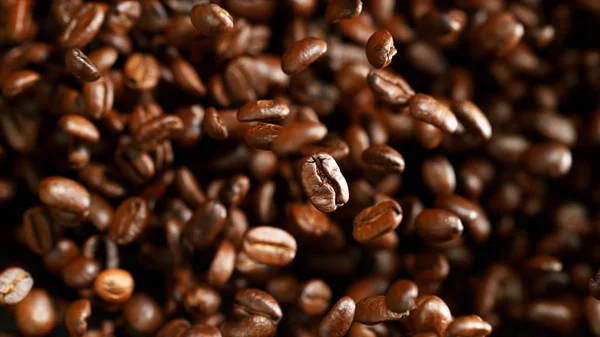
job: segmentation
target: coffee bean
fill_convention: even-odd
[[[87,332],[88,328],[88,324],[87,319],[91,316],[92,312],[91,304],[89,300],[85,299],[81,299],[73,302],[69,306],[65,314],[65,320],[64,324],[67,329],[72,336],[82,336]]]
[[[399,313],[403,313],[414,308],[415,304],[418,294],[418,289],[417,285],[413,282],[408,280],[401,279],[394,282],[388,289],[385,295],[386,304],[389,309],[395,312]]]
[[[327,46],[326,42],[320,39],[311,37],[306,38],[297,42],[286,51],[282,58],[282,68],[285,73],[289,75],[293,75],[299,73],[320,58],[324,54],[327,52]]]
[[[294,122],[296,123],[291,123],[281,129],[278,136],[272,141],[271,148],[273,152],[280,156],[297,152],[303,147],[307,145],[319,142],[327,135],[327,129],[324,125],[317,122]]]
[[[80,184],[73,180],[62,177],[56,176],[44,179],[40,184],[39,189],[39,199],[52,211],[53,209],[75,215],[77,219],[82,219],[88,216],[91,201],[89,192]]]
[[[11,267],[3,270],[0,274],[0,305],[13,305],[22,301],[31,291],[34,281],[30,274],[26,271],[17,267]]]
[[[183,296],[183,307],[188,313],[194,316],[207,315],[212,314],[218,311],[221,304],[221,298],[218,292],[209,286],[204,284],[198,284],[187,289]]]
[[[227,11],[216,4],[198,4],[193,7],[191,13],[191,20],[194,27],[200,34],[213,37],[223,33],[232,31],[234,27],[234,22],[232,16]]]
[[[349,330],[355,315],[356,306],[354,301],[349,296],[344,296],[337,301],[332,308],[320,323],[317,333],[319,337],[337,337],[344,336]]]
[[[63,268],[62,273],[63,280],[69,287],[79,289],[86,288],[92,285],[95,279],[100,272],[101,268],[97,262],[83,256],[79,256],[75,258],[67,265]]]
[[[403,156],[390,146],[383,144],[373,145],[363,151],[362,156],[361,154],[362,159],[370,168],[380,172],[393,173],[400,173],[404,171],[405,163]]]
[[[179,86],[186,92],[193,96],[200,97],[206,95],[206,90],[205,86],[193,66],[183,58],[178,58],[171,62],[171,68],[173,75],[175,83]]]
[[[220,337],[222,332],[216,327],[211,325],[205,324],[195,324],[188,329],[180,336],[183,337]]]
[[[292,262],[296,254],[297,247],[296,240],[289,234],[285,231],[274,227],[262,226],[252,228],[246,232],[243,242],[243,250],[250,258],[262,263],[273,266],[284,266]]]
[[[598,313],[600,313],[600,301],[599,301],[593,297],[589,296],[584,299],[584,308],[585,314],[588,324],[595,335],[597,335],[600,331],[600,321],[598,318]]]
[[[219,113],[213,107],[209,107],[206,111],[204,118],[202,122],[202,129],[212,138],[219,140],[223,140],[228,138],[229,133],[227,128],[224,124]]]
[[[462,234],[463,228],[462,222],[460,220],[457,216],[449,212],[439,209],[425,209],[416,217],[415,221],[416,231],[418,235],[428,242],[439,243],[449,241],[458,238]]]
[[[568,173],[571,168],[573,162],[571,151],[565,146],[561,144],[552,142],[534,144],[524,153],[523,158],[525,167],[533,174],[555,178],[562,176]]]
[[[55,240],[55,231],[54,226],[46,208],[40,206],[39,206],[28,209],[23,215],[23,224],[25,239],[30,249],[41,256],[48,253],[54,248]]]
[[[324,236],[330,230],[331,222],[326,215],[315,208],[312,204],[308,203],[294,202],[289,207],[291,218],[297,229],[303,234],[311,238]]]
[[[185,236],[190,244],[197,248],[205,247],[209,245],[213,242],[220,232],[227,216],[227,211],[221,203],[211,200],[209,200],[196,209],[192,217],[185,226]]]
[[[276,330],[275,323],[266,317],[255,315],[235,321],[226,322],[221,329],[221,333],[223,337],[257,337],[270,336],[274,334]]]
[[[64,268],[77,257],[80,255],[79,249],[73,241],[69,239],[59,239],[55,244],[53,249],[49,252],[43,256],[45,266],[51,273],[60,274]]]
[[[97,295],[105,301],[111,303],[122,303],[128,300],[133,292],[134,288],[134,279],[128,271],[121,269],[108,269],[101,272],[97,277],[94,283],[94,289]]]
[[[100,79],[100,73],[96,67],[84,53],[80,50],[76,48],[68,49],[65,55],[65,63],[67,71],[74,75],[79,81],[84,82],[92,82]]]
[[[445,302],[436,296],[426,296],[417,300],[418,302],[417,308],[410,311],[408,318],[408,325],[410,330],[413,334],[425,332],[434,332],[442,336],[452,321],[452,317],[449,309]]]
[[[345,20],[354,18],[360,15],[362,10],[363,5],[361,0],[333,0],[328,4],[326,9],[325,16],[326,20],[333,23],[337,22],[341,20]]]
[[[316,280],[310,280],[305,283],[300,291],[300,295],[298,299],[298,305],[303,312],[311,316],[319,316],[326,312],[330,305],[332,294],[330,287],[322,280],[314,279]]]
[[[40,79],[40,75],[36,72],[29,70],[20,70],[12,73],[3,81],[2,86],[2,93],[6,98],[10,98],[14,97],[31,89],[38,83]]]
[[[422,94],[416,94],[410,98],[409,105],[411,115],[418,120],[431,124],[448,133],[454,133],[458,127],[458,121],[456,117],[449,108],[434,98],[430,96]]]
[[[355,217],[353,225],[353,232],[352,234],[355,240],[362,243],[370,241],[375,239],[395,230],[402,220],[402,210],[399,204],[392,200],[384,201],[363,210]]]
[[[542,327],[564,333],[571,331],[577,327],[580,314],[580,310],[578,306],[578,302],[573,297],[566,297],[562,299],[552,300],[536,300],[530,303],[526,310],[527,319],[539,326]]]
[[[181,336],[192,326],[190,322],[183,318],[177,318],[168,322],[157,332],[156,337],[174,337]]]
[[[157,302],[150,296],[144,293],[135,293],[123,306],[123,317],[130,328],[137,333],[148,334],[155,332],[160,327],[163,322],[164,318],[162,311]]]
[[[121,245],[126,245],[131,243],[144,232],[148,224],[149,218],[149,213],[148,206],[145,200],[139,197],[131,197],[120,204],[115,213],[114,219],[109,231],[109,236],[112,240]]]
[[[282,317],[282,312],[280,307],[276,300],[272,296],[265,292],[258,289],[251,288],[238,291],[235,295],[233,307],[233,312],[236,317],[240,319],[257,315],[266,317],[273,321],[276,325]]]
[[[15,322],[21,334],[25,336],[40,336],[49,334],[55,328],[56,322],[56,313],[49,295],[45,290],[39,289],[32,289],[25,298],[18,303],[15,307]]]
[[[367,83],[377,98],[386,103],[398,105],[404,105],[408,103],[410,98],[416,94],[404,79],[404,78],[397,74],[383,70],[374,69],[369,72],[367,79]]]
[[[367,58],[373,67],[379,69],[387,67],[391,62],[397,51],[393,43],[393,38],[387,30],[377,30],[369,39],[366,45],[366,54]]]
[[[394,312],[387,307],[385,296],[372,296],[363,299],[356,303],[356,311],[354,317],[354,321],[368,325],[372,325],[384,322],[400,320],[408,316],[406,312],[402,313]]]
[[[87,114],[94,119],[99,119],[106,115],[113,107],[114,101],[114,87],[112,81],[107,77],[103,77],[98,80],[84,83],[83,88],[83,99],[85,103],[85,110]]]
[[[454,169],[446,157],[436,156],[424,161],[422,166],[421,171],[425,185],[436,195],[447,195],[453,193],[456,187],[456,177]]]
[[[485,336],[489,335],[492,331],[492,327],[486,322],[482,320],[479,316],[475,315],[464,316],[456,317],[451,324],[447,327],[446,332],[446,336],[450,337],[467,336]]]
[[[223,286],[232,276],[235,266],[236,253],[235,248],[231,242],[224,240],[220,244],[218,249],[214,256],[208,271],[207,279],[208,283],[214,286]]]
[[[258,121],[262,121],[262,122],[285,119],[289,115],[290,111],[288,106],[284,101],[278,100],[260,100],[247,103],[238,110],[237,115],[237,119],[243,122]]]
[[[133,139],[135,143],[135,146],[143,150],[150,150],[156,148],[161,143],[171,138],[175,134],[181,131],[183,127],[183,123],[179,117],[172,115],[162,115],[147,122],[139,126],[133,135]]]
[[[270,150],[273,142],[279,135],[283,127],[275,124],[261,123],[260,122],[247,129],[245,134],[244,139],[248,145],[254,148],[262,150]]]
[[[67,115],[60,118],[58,124],[65,132],[68,135],[76,139],[86,142],[93,143],[97,143],[100,139],[100,133],[96,126],[87,119],[83,117],[75,115]]]
[[[452,111],[459,121],[469,133],[471,133],[479,137],[484,140],[489,140],[492,135],[492,128],[486,116],[473,102],[466,100],[462,100],[460,101],[454,101],[451,106]]]
[[[478,28],[474,37],[477,42],[475,52],[479,54],[492,54],[498,56],[506,55],[511,50],[517,46],[521,39],[524,33],[524,27],[509,11],[500,11],[489,16]]]
[[[531,257],[525,260],[523,266],[527,271],[532,272],[561,272],[563,267],[562,263],[554,257],[545,255],[536,255],[538,256]]]
[[[329,213],[344,205],[349,199],[348,185],[337,164],[333,158],[327,153],[322,152],[305,157],[302,161],[300,168],[300,173],[302,186],[312,204],[319,210],[323,212]]]
[[[126,83],[131,89],[138,90],[149,90],[154,88],[158,83],[160,75],[160,71],[159,64],[153,56],[148,54],[135,53],[128,57],[124,66],[124,75],[126,79]]]

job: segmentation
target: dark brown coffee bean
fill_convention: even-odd
[[[524,261],[523,266],[528,272],[561,272],[563,267],[562,263],[554,257],[546,255],[537,255],[529,258]]]
[[[379,69],[387,67],[391,62],[393,57],[396,55],[397,51],[393,43],[393,36],[386,30],[377,30],[369,39],[366,45],[366,55],[371,65],[375,68]]]
[[[571,168],[573,159],[571,152],[568,147],[559,143],[551,142],[546,142],[533,145],[527,150],[523,156],[524,166],[533,174],[555,178],[562,176],[568,173]]]
[[[289,115],[290,111],[288,104],[281,100],[260,100],[247,103],[238,110],[237,115],[237,119],[242,122],[260,121],[262,122],[285,119]]]
[[[81,6],[74,12],[69,21],[64,27],[62,32],[59,37],[59,43],[66,48],[77,48],[81,49],[91,42],[98,33],[105,19],[105,11],[102,10],[100,4],[88,3]]]
[[[492,333],[492,328],[489,323],[482,320],[479,316],[475,315],[470,315],[466,316],[462,316],[456,317],[453,321],[447,328],[445,332],[446,336],[450,337],[469,336],[479,336],[483,337],[487,336]]]
[[[356,303],[356,310],[354,318],[354,321],[368,325],[372,325],[384,322],[400,320],[407,317],[407,312],[402,313],[394,312],[387,307],[385,296],[372,296],[363,299]]]
[[[209,286],[204,284],[198,284],[186,290],[185,294],[183,296],[183,306],[186,311],[193,316],[206,315],[212,314],[218,311],[221,304],[221,298],[218,292]]]
[[[62,271],[62,276],[64,281],[69,287],[79,289],[86,288],[92,285],[94,281],[101,269],[100,265],[95,261],[83,256],[79,256],[71,261]]]
[[[244,139],[248,145],[254,148],[262,150],[270,150],[272,142],[278,137],[283,127],[275,124],[261,123],[260,122],[247,129],[244,135]]]
[[[100,273],[97,277],[94,283],[94,289],[96,294],[105,301],[111,303],[122,303],[128,301],[132,294],[134,289],[134,279],[128,271],[121,269],[107,269]]]
[[[317,333],[319,337],[340,337],[345,335],[349,330],[355,315],[356,306],[354,301],[349,296],[344,296],[337,301],[332,308],[320,323]]]
[[[418,120],[431,124],[448,133],[454,133],[458,127],[458,121],[456,117],[449,108],[432,97],[424,94],[416,94],[410,98],[409,106],[411,115]]]
[[[307,145],[319,142],[327,135],[327,129],[325,125],[317,122],[295,122],[289,124],[281,129],[278,136],[272,143],[272,149],[277,155],[281,156],[294,153],[298,151],[303,147]]]
[[[45,267],[52,273],[58,274],[73,260],[80,255],[79,249],[73,241],[69,239],[59,239],[55,244],[53,250],[46,254],[43,258]]]
[[[440,243],[450,241],[461,236],[463,229],[463,225],[459,218],[452,213],[439,209],[425,209],[415,218],[415,227],[418,235],[428,242],[435,243]]]
[[[468,132],[477,136],[484,140],[489,140],[492,135],[492,128],[486,116],[473,102],[466,100],[459,101],[454,101],[451,106],[452,111],[458,120]]]
[[[204,118],[202,122],[202,129],[212,138],[218,140],[223,140],[228,138],[229,132],[222,119],[220,115],[215,108],[210,107],[206,109],[206,111]]]
[[[571,297],[565,297],[565,298],[549,300],[536,300],[531,302],[526,309],[527,318],[537,326],[563,333],[568,333],[577,327],[580,316],[580,309],[575,298]]]
[[[56,324],[56,313],[50,296],[45,290],[39,289],[32,289],[26,297],[16,305],[14,310],[15,316],[15,322],[21,334],[28,337],[48,335],[52,332]]]
[[[128,57],[123,69],[126,80],[126,84],[132,89],[141,91],[154,89],[158,83],[160,76],[160,68],[158,62],[152,55],[139,53],[134,53]]]
[[[417,285],[413,282],[408,280],[397,280],[389,287],[385,295],[386,303],[387,307],[394,312],[403,313],[414,308],[418,294],[418,289]]]
[[[402,210],[399,204],[393,200],[384,201],[363,210],[355,217],[353,225],[353,238],[359,242],[364,243],[375,239],[395,230],[402,220]]]
[[[200,97],[206,95],[206,89],[204,84],[200,78],[198,74],[192,65],[183,58],[176,58],[171,64],[171,68],[173,75],[175,83],[180,87],[186,92],[193,96]]]
[[[600,301],[599,301],[593,297],[589,296],[584,299],[584,310],[585,314],[588,324],[595,335],[598,335],[600,332],[600,320],[598,319],[600,311]]]
[[[309,37],[297,42],[286,51],[282,58],[282,68],[285,73],[289,75],[293,75],[298,73],[306,68],[320,58],[324,54],[327,52],[327,46],[326,42],[320,39],[312,37]]]
[[[305,157],[301,164],[300,171],[302,186],[312,204],[319,210],[323,212],[329,213],[344,205],[348,201],[349,197],[348,187],[347,183],[334,159],[327,153],[322,152]]]
[[[110,46],[106,46],[94,50],[90,52],[87,58],[90,64],[94,66],[99,73],[104,73],[110,70],[117,60],[118,56],[118,53],[116,49]]]
[[[368,164],[369,168],[373,169],[380,172],[393,173],[403,173],[405,166],[405,164],[403,156],[390,146],[383,144],[373,145],[363,151],[361,156],[363,161]]]
[[[282,312],[280,307],[276,300],[272,296],[265,292],[258,289],[251,289],[239,290],[235,295],[233,307],[233,312],[236,317],[240,319],[256,315],[263,316],[272,320],[276,325],[282,317]]]
[[[255,337],[272,336],[276,331],[276,327],[275,323],[266,317],[256,315],[241,319],[237,321],[230,321],[225,323],[221,330],[222,337]]]
[[[143,334],[150,334],[155,332],[163,324],[164,316],[157,302],[150,296],[144,293],[137,293],[132,296],[130,300],[125,303],[122,308],[123,316],[129,327],[135,332]]]
[[[3,81],[2,86],[2,94],[7,98],[11,98],[16,96],[32,88],[39,82],[40,78],[40,74],[36,72],[29,70],[20,70],[12,73]]]
[[[398,105],[403,105],[407,104],[410,98],[416,94],[404,79],[404,78],[397,74],[383,70],[374,69],[369,72],[367,79],[367,83],[377,98],[386,103]]]
[[[236,206],[243,203],[250,189],[250,181],[248,177],[242,174],[237,174],[230,178],[223,187],[220,191],[219,196],[220,200],[225,204],[229,206]]]
[[[526,151],[531,147],[531,143],[524,137],[520,135],[506,134],[494,134],[494,135],[487,144],[487,151],[492,158],[506,164],[510,164],[514,165],[520,163]]]
[[[314,279],[316,280],[310,280],[305,283],[300,291],[300,295],[298,299],[298,305],[303,312],[311,316],[320,316],[328,310],[332,296],[332,292],[329,286],[322,280]]]
[[[456,187],[456,177],[454,169],[446,157],[437,156],[426,160],[422,164],[421,172],[425,185],[430,189],[433,194],[438,195],[447,195],[453,193]]]
[[[40,255],[48,254],[54,247],[55,241],[55,231],[54,226],[46,208],[41,206],[37,206],[29,209],[23,214],[23,225],[26,242],[31,250]]]
[[[127,245],[131,243],[144,232],[148,224],[150,215],[147,203],[145,200],[139,197],[131,197],[122,202],[117,209],[115,213],[113,222],[110,227],[109,234],[110,239],[121,245]]]
[[[451,212],[458,216],[462,222],[467,223],[476,220],[481,214],[481,208],[474,203],[458,195],[454,194],[444,194],[437,197],[435,201],[435,207]]]
[[[250,258],[262,263],[273,266],[284,266],[292,262],[295,258],[297,247],[296,240],[290,234],[283,230],[278,228],[265,226],[261,226],[252,228],[246,232],[243,242],[243,250]]]
[[[425,332],[434,332],[441,336],[442,336],[452,321],[452,316],[448,307],[444,301],[435,296],[426,296],[417,300],[418,304],[416,308],[410,311],[408,318],[408,324],[410,331],[414,334]]]
[[[100,119],[112,109],[114,102],[114,87],[112,82],[108,77],[104,77],[96,81],[83,83],[83,97],[85,104],[85,109],[87,114],[94,119]]]
[[[220,232],[227,216],[227,211],[221,203],[213,200],[209,200],[196,209],[192,217],[185,226],[185,235],[189,243],[198,248],[206,247],[213,242]]]
[[[312,238],[321,237],[327,233],[332,225],[326,214],[323,213],[318,210],[310,203],[294,202],[289,207],[291,218],[295,226],[302,234]]]
[[[363,5],[361,0],[334,0],[328,3],[326,10],[325,15],[326,20],[332,23],[337,22],[341,20],[345,20],[354,18],[360,15],[362,10]]]
[[[175,184],[180,195],[182,199],[188,203],[192,207],[198,207],[206,201],[206,197],[203,191],[199,185],[193,173],[186,167],[180,167],[176,172],[175,180]]]
[[[432,149],[437,148],[440,144],[442,140],[443,136],[443,131],[433,125],[420,121],[416,120],[414,123],[415,134],[417,139],[424,148],[428,149]]]
[[[524,27],[509,11],[499,11],[488,16],[486,21],[478,28],[474,36],[476,41],[475,48],[475,52],[479,54],[485,54],[499,56],[505,55],[517,46],[521,39],[524,33]]]
[[[224,240],[220,244],[218,249],[214,256],[208,271],[207,279],[208,283],[216,287],[219,286],[223,286],[231,278],[235,267],[236,251],[234,246],[230,241]]]
[[[92,143],[97,143],[100,139],[100,133],[96,126],[87,119],[81,116],[75,115],[67,115],[60,118],[58,122],[58,126],[64,130],[66,134],[74,138],[85,142]]]
[[[192,326],[190,322],[183,318],[177,318],[168,322],[157,332],[156,337],[180,337]],[[200,335],[203,337],[205,336]]]
[[[39,189],[39,199],[52,211],[53,209],[75,215],[75,219],[83,219],[88,216],[91,201],[89,193],[85,187],[73,180],[62,177],[56,176],[44,179],[40,184]]]
[[[201,324],[195,324],[188,329],[182,334],[179,336],[184,337],[221,337],[221,331],[216,327],[208,324],[204,324],[200,323]]]
[[[0,274],[0,305],[13,305],[22,301],[30,292],[34,281],[30,274],[26,271],[17,267],[11,267],[3,270]]]
[[[163,115],[141,124],[133,134],[133,139],[137,147],[143,150],[149,150],[153,149],[161,143],[171,138],[175,134],[181,131],[183,127],[183,123],[179,117],[172,115]]]
[[[82,336],[87,332],[88,328],[88,324],[87,319],[91,316],[92,312],[91,304],[89,300],[85,299],[80,299],[70,304],[65,314],[65,320],[64,324],[67,329],[72,336]]]
[[[232,16],[227,11],[216,4],[198,4],[193,7],[191,11],[191,19],[192,23],[198,32],[203,35],[214,37],[220,34],[232,31],[234,27],[234,22]]]
[[[96,67],[84,53],[80,50],[76,48],[68,49],[65,55],[65,63],[67,71],[74,75],[79,81],[84,82],[92,82],[100,79],[100,73]]]

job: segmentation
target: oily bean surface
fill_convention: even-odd
[[[297,246],[296,240],[290,234],[283,230],[275,227],[262,226],[249,229],[244,238],[243,243],[244,252],[251,258],[261,263],[274,266],[283,266],[292,262],[296,254]]]
[[[282,58],[282,68],[284,72],[289,75],[296,74],[303,70],[318,59],[327,52],[327,46],[326,42],[317,38],[309,37],[297,42],[286,51]]]
[[[402,220],[403,213],[399,204],[392,200],[384,201],[363,210],[355,217],[353,225],[353,237],[359,242],[367,242],[375,239],[395,230]]]

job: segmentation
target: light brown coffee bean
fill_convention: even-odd
[[[344,296],[337,301],[321,322],[318,329],[318,337],[340,337],[345,335],[350,328],[355,314],[356,306],[354,300],[348,296]]]
[[[354,321],[368,325],[372,325],[384,322],[395,321],[405,318],[409,314],[406,312],[400,313],[390,310],[387,306],[385,296],[370,296],[359,301],[356,305],[356,310],[354,318]]]
[[[156,59],[151,54],[134,53],[128,57],[123,68],[127,86],[131,88],[131,89],[143,91],[153,89],[157,85],[160,78],[160,68]]]
[[[295,257],[297,248],[296,240],[287,232],[279,228],[264,226],[251,228],[245,235],[243,242],[243,250],[250,258],[255,260],[260,263],[275,266],[284,266],[292,262]]]
[[[297,42],[286,51],[282,58],[282,68],[284,72],[289,75],[293,75],[298,73],[306,68],[327,52],[327,46],[326,42],[320,39],[312,37],[309,37]]]
[[[294,153],[300,150],[304,146],[321,141],[327,134],[327,127],[321,123],[315,122],[295,122],[289,124],[281,129],[278,136],[272,143],[272,149],[275,154],[281,156]]]
[[[367,77],[367,83],[377,98],[386,103],[397,105],[405,105],[415,93],[403,77],[397,74],[383,70],[373,69],[369,73]]]
[[[353,224],[353,230],[352,235],[356,241],[363,243],[371,241],[395,230],[402,220],[402,210],[399,204],[393,200],[387,200],[362,210],[355,218]]]
[[[329,2],[326,9],[325,16],[326,20],[332,23],[335,23],[341,20],[345,20],[355,18],[361,14],[363,5],[362,0],[334,0]]]
[[[416,94],[410,98],[409,109],[412,116],[419,120],[433,125],[448,133],[454,133],[458,127],[458,121],[456,117],[449,108],[431,96],[423,94]]]
[[[237,119],[242,122],[258,121],[263,122],[279,120],[285,119],[290,114],[290,110],[286,102],[279,100],[260,100],[247,103],[238,110],[237,115]]]
[[[438,195],[447,195],[453,193],[456,187],[456,175],[454,169],[448,159],[442,156],[437,156],[425,160],[422,165],[421,172],[425,185],[430,189],[433,194]]]
[[[461,236],[463,229],[463,225],[459,218],[452,213],[439,209],[424,209],[415,219],[415,223],[416,233],[426,241],[432,243],[440,243],[450,241]]]
[[[227,11],[216,4],[196,4],[191,11],[191,21],[194,27],[200,34],[212,37],[228,32],[232,31],[234,27],[234,21],[231,15]]]
[[[263,123],[258,122],[253,126],[247,129],[244,135],[244,139],[248,145],[254,148],[262,150],[271,150],[272,143],[279,135],[283,127],[275,124]]]
[[[303,312],[311,316],[317,316],[326,312],[329,307],[332,295],[332,292],[329,286],[322,280],[314,279],[315,280],[310,280],[305,283],[300,291],[300,295],[298,299],[298,305]]]
[[[393,36],[386,30],[378,30],[368,39],[366,46],[366,55],[368,60],[373,67],[379,69],[387,67],[391,62],[393,57],[396,55],[397,51],[393,43]]]
[[[97,277],[94,283],[94,289],[96,294],[103,300],[110,303],[122,303],[128,301],[132,294],[134,289],[134,280],[132,276],[128,271],[121,269],[107,269],[100,273]]]
[[[4,80],[2,84],[2,92],[3,96],[7,98],[11,98],[16,96],[32,88],[39,82],[40,78],[40,74],[34,71],[28,70],[20,70],[12,73],[7,77]]]
[[[417,285],[413,282],[408,280],[397,280],[389,287],[385,295],[387,307],[391,310],[399,313],[403,313],[414,308],[418,294],[418,289]]]
[[[34,282],[29,272],[17,267],[11,267],[3,270],[0,274],[0,305],[14,305],[22,301],[31,291]]]
[[[59,37],[59,43],[66,48],[78,48],[80,49],[84,47],[93,40],[100,30],[105,18],[105,12],[98,3],[88,3],[81,6],[74,12],[69,21],[64,27],[62,32]]]
[[[362,152],[361,158],[370,168],[380,172],[391,173],[400,173],[404,171],[405,163],[403,156],[390,146],[383,144],[373,145]]]

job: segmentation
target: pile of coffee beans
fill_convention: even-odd
[[[600,336],[600,204],[600,1],[593,0],[0,0],[0,253],[0,337],[145,337],[375,337]]]

